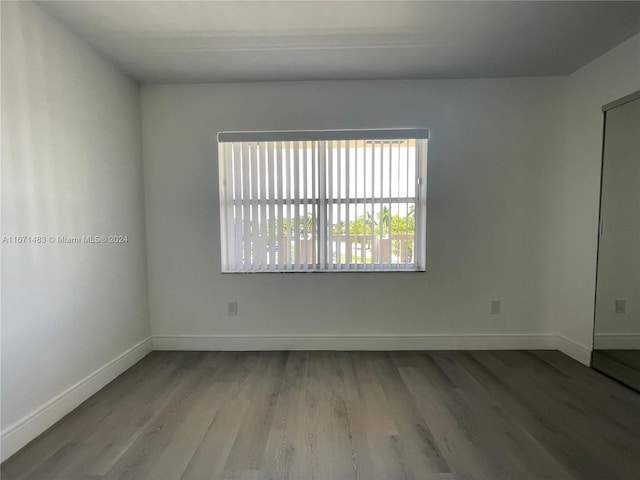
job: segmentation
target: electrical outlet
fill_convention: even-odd
[[[615,313],[618,314],[626,314],[626,300],[624,299],[616,299],[615,302]]]
[[[490,313],[494,315],[500,314],[501,310],[501,304],[500,300],[492,300],[490,303]]]
[[[235,302],[228,302],[227,307],[228,315],[233,316],[237,315],[238,311],[238,306],[237,302],[233,301]]]

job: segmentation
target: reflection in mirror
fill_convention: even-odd
[[[640,92],[631,95],[604,107],[605,119],[599,235],[594,338],[593,367],[635,389],[640,391]]]

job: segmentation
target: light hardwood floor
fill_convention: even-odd
[[[502,352],[153,352],[2,465],[2,479],[283,479],[467,479],[640,479],[640,395],[555,351]]]

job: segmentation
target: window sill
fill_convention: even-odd
[[[377,268],[341,269],[298,269],[276,270],[245,270],[223,271],[220,273],[225,274],[268,274],[291,273],[348,273],[425,273],[427,269],[390,268],[388,267],[383,267]]]

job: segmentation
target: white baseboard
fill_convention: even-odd
[[[640,349],[640,333],[628,334],[596,333],[594,340],[594,347],[597,346],[597,349]]]
[[[557,334],[480,334],[452,335],[442,334],[420,335],[414,335],[186,335],[153,335],[153,350],[233,351],[306,350],[537,350],[557,350],[586,365],[590,365],[591,353],[590,348]]]
[[[16,452],[109,383],[152,351],[152,343],[151,338],[147,338],[135,345],[52,399],[5,429],[0,436],[0,443],[1,461],[5,460]]]
[[[558,349],[556,335],[540,334],[497,334],[443,335],[439,334],[427,335],[414,335],[153,335],[152,340],[154,350],[234,351],[295,350],[472,350],[539,349]]]
[[[555,345],[554,349],[556,349],[568,356],[589,367],[591,363],[591,348],[576,342],[562,335],[554,335],[555,339]]]

